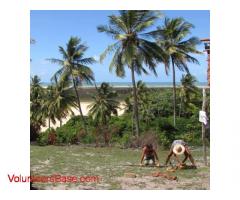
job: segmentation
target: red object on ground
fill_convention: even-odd
[[[151,175],[154,177],[163,177],[169,180],[177,180],[177,176],[171,176],[168,174],[160,172],[158,172]]]

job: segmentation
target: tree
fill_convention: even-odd
[[[49,85],[44,91],[44,95],[42,99],[41,110],[41,111],[47,120],[48,118],[48,127],[50,130],[51,126],[51,121],[54,125],[56,122],[56,118],[57,110],[55,106],[55,89],[53,85]]]
[[[42,101],[44,93],[44,91],[42,87],[41,86],[41,81],[39,77],[35,75],[35,76],[31,78],[30,89],[30,141],[35,141],[37,137],[40,130],[41,126],[45,125],[45,121],[46,119],[42,112],[41,111]]]
[[[165,18],[163,26],[159,26],[156,31],[154,31],[150,34],[155,37],[158,42],[159,46],[164,49],[165,53],[168,57],[168,62],[165,63],[165,68],[167,76],[171,66],[172,64],[173,82],[173,123],[176,127],[176,92],[175,69],[175,65],[180,71],[184,71],[190,74],[187,63],[192,63],[199,64],[198,60],[190,54],[202,54],[196,49],[196,45],[200,43],[199,39],[195,37],[191,37],[188,39],[185,38],[191,33],[190,30],[195,27],[186,21],[182,18],[175,18],[173,19]]]
[[[52,84],[50,85],[45,89],[41,99],[41,112],[45,117],[48,121],[48,127],[50,130],[51,126],[51,121],[54,125],[56,123],[56,119],[60,121],[60,127],[62,124],[62,119],[67,117],[70,114],[74,114],[72,110],[72,108],[77,107],[76,99],[73,91],[71,87],[71,83],[68,77],[62,77],[62,79],[58,80],[56,76],[54,76],[52,82]]]
[[[195,77],[189,74],[184,74],[186,75],[182,75],[181,82],[181,86],[179,91],[180,101],[179,116],[181,116],[181,113],[184,107],[186,109],[188,108],[192,108],[197,106],[193,106],[195,105],[191,103],[193,98],[199,93],[198,89],[195,85],[197,81]]]
[[[78,86],[80,86],[85,82],[89,84],[91,84],[94,79],[94,75],[91,69],[88,65],[95,63],[95,61],[93,57],[84,58],[84,54],[88,48],[87,46],[81,43],[81,39],[77,37],[71,37],[66,45],[66,49],[65,49],[61,46],[59,46],[59,51],[62,56],[62,59],[58,59],[54,58],[48,59],[50,62],[55,63],[61,66],[61,68],[56,72],[54,76],[59,77],[67,77],[72,80],[72,83],[74,88],[78,106],[79,112],[82,119],[83,120],[86,133],[87,133],[87,127],[86,123],[81,107],[80,97],[78,91]]]
[[[108,127],[108,123],[111,118],[112,115],[116,115],[118,114],[117,110],[119,107],[119,102],[115,99],[117,98],[117,94],[116,92],[112,90],[108,83],[103,82],[99,88],[96,87],[97,93],[96,95],[92,97],[93,99],[93,103],[89,105],[89,113],[93,120],[96,124],[98,128],[103,129],[104,135],[105,144],[108,145],[109,141],[108,137],[107,136]]]
[[[162,62],[164,59],[164,53],[161,48],[155,42],[150,40],[149,37],[150,35],[145,31],[154,25],[156,21],[160,16],[159,12],[149,11],[139,11],[131,10],[125,11],[119,11],[119,15],[113,15],[109,16],[109,25],[104,25],[98,26],[98,31],[103,32],[112,37],[116,42],[108,46],[100,57],[100,62],[105,58],[107,54],[114,53],[112,60],[109,67],[110,71],[114,70],[117,76],[121,77],[125,77],[125,66],[127,66],[131,72],[132,83],[134,100],[133,111],[133,115],[135,123],[136,131],[136,135],[139,136],[139,118],[138,109],[137,92],[135,80],[135,73],[139,74],[143,73],[147,74],[148,73],[144,66],[149,68],[155,75],[157,75],[155,69],[158,62]]]
[[[152,100],[150,97],[149,89],[147,88],[145,83],[140,80],[141,81],[138,81],[136,85],[137,93],[137,100],[139,104],[139,111],[141,120],[142,120],[148,124],[150,121],[150,120],[154,118],[154,116],[152,112]],[[132,112],[134,102],[134,98],[132,94],[125,99],[126,111],[127,112]]]
[[[76,108],[77,106],[77,104],[75,96],[73,91],[71,87],[71,80],[67,77],[62,77],[62,79],[58,80],[57,77],[54,77],[54,84],[56,92],[56,98],[55,102],[57,109],[57,114],[56,118],[60,121],[60,127],[62,124],[62,118],[66,118],[69,114],[74,115],[72,108]]]

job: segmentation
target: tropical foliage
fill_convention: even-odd
[[[189,74],[184,74],[186,75],[182,75],[181,84],[181,86],[179,92],[180,101],[179,116],[180,118],[182,110],[185,110],[186,112],[191,111],[197,111],[198,108],[195,106],[193,102],[196,102],[197,99],[201,99],[198,88],[195,85],[197,81],[195,77]]]
[[[125,77],[125,67],[127,67],[131,72],[134,102],[133,107],[133,114],[136,130],[136,135],[139,136],[139,116],[138,109],[137,90],[135,80],[135,73],[139,74],[143,73],[148,74],[146,67],[156,75],[156,68],[158,63],[164,61],[164,53],[161,48],[161,47],[157,45],[155,41],[148,40],[147,36],[148,34],[147,30],[152,27],[160,16],[160,13],[153,11],[130,10],[128,11],[119,11],[119,15],[110,15],[108,21],[108,25],[102,25],[98,26],[98,31],[105,33],[109,36],[113,38],[116,42],[108,46],[101,56],[102,61],[108,53],[113,53],[112,60],[109,67],[110,71],[114,71],[118,77]]]
[[[55,73],[54,77],[67,77],[67,78],[72,80],[72,83],[74,88],[79,111],[81,117],[85,125],[85,131],[87,132],[86,122],[82,112],[79,94],[78,91],[78,86],[80,86],[85,82],[89,84],[91,84],[94,79],[94,75],[91,69],[88,65],[90,65],[94,63],[95,62],[94,58],[90,57],[85,58],[84,55],[88,48],[87,46],[81,43],[81,39],[77,37],[71,37],[66,45],[66,48],[59,46],[59,53],[61,54],[62,58],[62,59],[53,58],[49,59],[48,60],[53,63],[55,63],[61,66],[61,68]]]
[[[100,56],[100,61],[104,60],[108,54],[113,54],[108,70],[115,72],[116,76],[124,78],[128,69],[132,80],[132,90],[126,92],[124,99],[122,95],[118,95],[108,83],[103,82],[99,87],[95,84],[95,90],[92,94],[92,102],[89,106],[88,116],[84,116],[81,106],[81,86],[85,83],[90,84],[96,83],[91,67],[96,61],[91,57],[84,57],[88,48],[78,37],[70,37],[65,47],[59,46],[60,58],[54,58],[46,59],[60,66],[59,70],[52,76],[51,83],[48,87],[42,87],[40,78],[36,76],[31,78],[30,102],[30,112],[31,141],[36,139],[40,145],[53,144],[68,144],[91,143],[95,141],[97,145],[101,142],[107,145],[112,143],[126,147],[139,147],[148,135],[153,135],[154,140],[164,147],[168,147],[173,139],[183,139],[192,144],[198,144],[201,139],[200,135],[201,125],[198,121],[198,112],[201,108],[201,96],[200,89],[196,87],[196,78],[191,75],[188,67],[188,63],[198,64],[198,60],[193,56],[200,53],[196,47],[199,43],[198,37],[190,37],[191,30],[194,26],[181,18],[170,19],[165,17],[163,25],[155,28],[162,14],[155,11],[142,11],[131,10],[127,11],[119,11],[119,15],[109,15],[108,24],[97,26],[98,31],[105,34],[113,39],[114,43],[109,45]],[[136,81],[135,75],[152,73],[157,76],[157,67],[162,65],[165,67],[166,75],[172,70],[173,80],[173,90],[169,88],[148,88],[143,81]],[[176,88],[175,72],[176,68],[185,73],[182,77],[180,86]],[[121,103],[124,100],[124,115],[118,116]],[[209,91],[207,91],[207,111],[209,115]],[[39,134],[42,126],[48,126],[48,130]],[[72,117],[67,123],[62,125],[62,120],[68,117]],[[52,125],[60,121],[60,127],[53,129]],[[79,116],[74,116],[73,109],[79,109]]]
[[[196,37],[192,37],[188,38],[192,28],[195,27],[190,23],[189,23],[182,18],[175,18],[173,19],[165,18],[163,26],[159,26],[156,31],[154,31],[150,34],[155,37],[158,42],[159,46],[163,49],[168,58],[165,64],[165,70],[167,75],[170,69],[170,65],[172,66],[173,84],[173,123],[176,127],[176,89],[175,66],[180,70],[185,72],[190,73],[187,64],[190,63],[199,64],[198,60],[191,55],[194,54],[200,54],[196,47],[201,41]]]
[[[45,113],[45,114],[48,119],[48,124],[50,129],[50,122],[56,123],[56,120],[60,121],[60,127],[61,125],[62,119],[67,117],[70,113],[72,115],[74,114],[72,110],[72,109],[77,107],[76,99],[73,91],[71,87],[71,83],[68,78],[66,75],[66,77],[62,77],[59,81],[55,75],[52,84],[45,89],[45,98],[42,107],[42,112]]]
[[[117,109],[119,108],[119,102],[116,100],[117,94],[116,92],[112,90],[108,83],[103,82],[99,88],[96,87],[97,93],[96,95],[92,97],[93,99],[93,103],[89,106],[90,110],[89,111],[89,115],[93,120],[97,128],[100,132],[104,132],[104,136],[105,144],[108,145],[109,141],[108,137],[107,132],[109,132],[108,128],[108,124],[110,119],[112,115],[117,115],[118,113]]]
[[[40,83],[40,79],[38,76],[34,76],[31,81],[31,86],[30,99],[31,103],[30,106],[31,113],[30,117],[31,127],[31,135],[34,134],[35,136],[40,130],[41,126],[45,126],[47,120],[49,129],[51,128],[51,121],[54,125],[58,119],[61,125],[62,119],[67,117],[69,114],[73,114],[72,109],[77,106],[75,96],[69,82],[65,76],[62,80],[58,81],[56,77],[54,81],[51,85],[46,88],[41,87]],[[32,138],[36,140],[36,136]]]
[[[41,110],[42,106],[43,97],[44,95],[44,91],[42,87],[41,86],[41,81],[39,77],[37,76],[35,76],[31,78],[30,91],[30,140],[33,141],[37,139],[38,133],[40,130],[41,126],[45,125],[45,117]]]

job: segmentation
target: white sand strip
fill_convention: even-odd
[[[89,111],[88,105],[89,106],[92,102],[93,101],[89,101],[87,102],[81,102],[81,106],[82,110],[84,116],[87,116]],[[118,110],[118,115],[122,115],[124,112],[124,101],[122,101],[121,103],[120,101],[120,106],[119,106],[120,108]],[[52,124],[51,122],[51,127],[55,129],[56,128],[60,126],[60,123],[57,119],[56,124]],[[70,115],[66,117],[67,118],[62,119],[62,125],[66,123],[72,116]],[[73,108],[72,110],[76,116],[79,115],[79,110],[77,108]],[[48,129],[48,120],[45,127],[41,127],[41,131],[46,131],[44,130]]]

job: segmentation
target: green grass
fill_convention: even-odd
[[[96,182],[82,183],[33,183],[34,186],[41,189],[209,189],[209,167],[205,167],[202,162],[202,154],[200,149],[193,150],[193,155],[196,160],[197,165],[199,166],[197,170],[179,170],[171,174],[178,177],[178,181],[170,181],[160,177],[156,178],[150,176],[152,173],[157,171],[166,172],[165,168],[158,169],[154,168],[140,167],[124,166],[127,164],[138,164],[140,159],[141,149],[122,149],[114,147],[108,148],[104,148],[84,147],[75,145],[69,146],[43,146],[45,147],[31,145],[31,169],[32,175],[45,176],[49,176],[54,174],[58,174],[68,176],[93,176],[95,175],[101,177],[101,181],[97,183]],[[159,150],[158,154],[162,165],[168,152]],[[130,178],[124,177],[124,173],[133,173],[138,176],[135,178]]]

